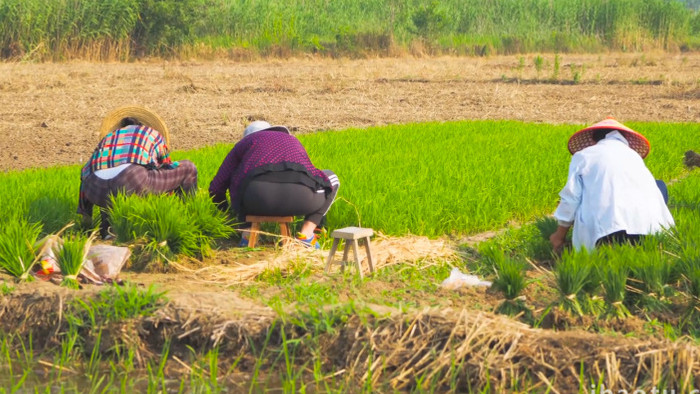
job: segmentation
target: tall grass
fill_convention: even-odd
[[[427,51],[479,55],[551,51],[555,52],[615,50],[640,50],[648,48],[690,48],[698,44],[696,35],[700,17],[678,1],[654,0],[522,0],[469,1],[393,0],[272,0],[250,1],[228,0],[55,0],[47,2],[39,0],[1,0],[0,5],[0,45],[2,57],[25,57],[56,60],[78,57],[97,59],[127,59],[134,56],[177,55],[184,53],[241,50],[266,55],[282,55],[304,52],[356,56],[371,53],[388,53],[420,46]]]

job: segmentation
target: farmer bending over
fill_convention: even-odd
[[[155,113],[139,106],[129,106],[119,108],[109,113],[103,121],[100,131],[101,141],[82,170],[78,213],[83,214],[83,220],[86,225],[91,225],[94,204],[107,209],[110,204],[110,197],[120,192],[128,194],[165,193],[174,192],[178,193],[195,191],[197,187],[197,169],[193,163],[185,160],[174,162],[170,158],[167,144],[169,140],[169,132],[162,119]],[[101,209],[102,219],[100,231],[103,238],[108,237],[109,223],[106,209]]]
[[[562,246],[569,228],[574,225],[572,240],[575,249],[585,248],[591,250],[600,244],[629,242],[635,245],[645,234],[652,234],[673,226],[674,221],[666,205],[668,198],[666,186],[663,181],[656,181],[643,161],[650,149],[649,143],[645,137],[613,119],[609,118],[575,133],[569,140],[568,147],[573,156],[570,163],[567,182],[560,194],[560,203],[554,214],[559,223],[558,229],[551,235],[550,240],[555,250],[559,250]]]
[[[255,121],[246,127],[243,138],[238,142],[225,158],[209,187],[209,192],[214,202],[224,211],[228,208],[225,192],[229,191],[232,207],[244,229],[251,225],[245,222],[246,215],[281,216],[306,216],[297,238],[309,247],[320,248],[313,230],[319,226],[333,202],[339,187],[338,177],[330,170],[320,170],[313,166],[305,149],[297,138],[291,135],[285,126],[272,126],[266,121]],[[247,247],[248,239],[245,230],[239,246]]]

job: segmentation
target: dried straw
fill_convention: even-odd
[[[193,280],[230,285],[234,285],[253,281],[263,273],[270,270],[279,269],[284,272],[293,263],[303,262],[308,265],[310,269],[317,271],[323,270],[329,252],[325,250],[312,250],[302,246],[299,242],[291,241],[278,248],[260,253],[258,262],[247,264],[236,261],[227,261],[227,265],[212,265],[197,269],[191,269],[177,263],[171,262],[172,265]],[[440,239],[432,240],[426,237],[419,236],[391,237],[378,233],[371,242],[371,248],[375,270],[397,264],[412,264],[420,262],[422,268],[439,262],[451,262],[459,259],[456,250],[444,240]],[[363,272],[368,272],[367,254],[364,247],[359,247],[358,252],[358,257],[363,267]],[[332,270],[336,270],[342,258],[342,253],[336,253]],[[354,257],[351,250],[348,257],[352,261]]]

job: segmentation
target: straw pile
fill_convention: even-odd
[[[176,263],[172,264],[191,280],[232,285],[250,282],[254,280],[263,273],[270,270],[280,269],[284,273],[292,263],[304,262],[311,269],[317,271],[323,271],[329,251],[323,250],[318,251],[309,249],[296,242],[289,243],[271,252],[260,254],[258,261],[251,263],[244,263],[237,261],[226,261],[226,265],[210,265],[195,270]],[[449,245],[447,241],[439,239],[433,240],[419,236],[408,236],[397,238],[378,234],[371,240],[371,248],[375,269],[389,266],[400,263],[408,264],[420,261],[423,267],[439,262],[448,262],[455,261],[459,258],[455,249]],[[363,272],[368,273],[368,266],[365,248],[361,245],[358,249],[359,257],[363,267]],[[334,256],[333,272],[337,271],[342,255],[342,251]],[[353,261],[352,249],[348,258]]]

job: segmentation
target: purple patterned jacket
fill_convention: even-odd
[[[332,188],[329,179],[322,171],[313,166],[304,147],[296,137],[288,134],[276,131],[259,131],[241,139],[228,154],[209,186],[209,192],[212,199],[222,209],[227,209],[226,191],[229,191],[233,208],[239,211],[243,191],[251,179],[255,176],[270,172],[293,170],[307,174],[305,175],[316,184],[307,186],[319,188]]]

